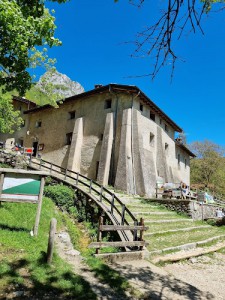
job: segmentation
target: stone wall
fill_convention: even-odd
[[[213,204],[203,204],[203,205],[195,201],[191,200],[182,200],[168,199],[170,200],[164,199],[153,199],[155,200],[151,200],[151,202],[153,201],[163,205],[170,210],[185,214],[192,218],[194,220],[200,220],[205,219],[212,218],[216,217],[216,209],[219,207]]]

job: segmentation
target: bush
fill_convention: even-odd
[[[59,185],[55,185],[51,186],[51,185],[45,187],[44,194],[45,196],[50,198],[60,207],[68,211],[70,211],[74,214],[76,213],[76,209],[74,206],[74,198],[75,198],[73,189],[67,186],[58,184]]]

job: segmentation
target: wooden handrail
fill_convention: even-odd
[[[111,206],[112,213],[112,215],[114,210],[118,213],[122,220],[124,217],[124,221],[127,225],[126,217],[125,214],[129,216],[134,222],[137,221],[136,218],[127,207],[123,208],[124,205],[122,201],[112,192],[108,190],[108,189],[97,182],[92,180],[89,178],[77,172],[73,171],[69,169],[66,169],[55,164],[42,159],[38,159],[38,158],[33,159],[31,158],[32,163],[47,169],[51,171],[51,173],[54,172],[58,173],[62,175],[65,175],[64,179],[67,178],[73,179],[77,182],[76,183],[77,186],[79,182],[80,183],[88,188],[89,188],[89,192],[95,192],[99,197],[99,201],[101,202],[103,198],[107,203],[111,205],[111,200],[113,196],[114,203],[112,207]],[[121,206],[121,211],[115,204],[117,203]],[[96,189],[97,186],[100,190]],[[56,169],[52,168],[54,167],[58,168]],[[87,182],[83,180],[81,179],[85,179]],[[110,199],[106,196],[110,196]]]

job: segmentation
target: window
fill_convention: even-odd
[[[101,134],[100,137],[100,141],[104,140],[103,139],[103,134]]]
[[[143,111],[143,106],[144,105],[140,104],[140,111]]]
[[[185,169],[187,166],[187,159],[185,157]]]
[[[180,154],[178,154],[178,164],[180,167]]]
[[[153,133],[151,131],[150,134],[150,138],[149,142],[150,140],[150,145],[153,146],[154,146],[154,137],[155,137]]]
[[[169,144],[167,143],[165,143],[165,153],[168,154]]]
[[[104,108],[107,109],[111,108],[112,104],[112,99],[109,99],[105,100],[105,103]]]
[[[67,133],[66,136],[66,145],[71,145],[73,132],[69,132],[71,133]]]
[[[154,121],[155,121],[155,114],[150,112],[150,119]]]
[[[168,127],[166,123],[165,126],[165,131],[168,132]]]
[[[69,111],[69,119],[75,119],[76,112],[75,111],[71,111],[70,113]]]
[[[35,126],[36,128],[40,128],[42,126],[42,122],[40,121],[36,121]]]

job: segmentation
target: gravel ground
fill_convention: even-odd
[[[225,254],[217,253],[212,254],[214,255],[206,256],[201,256],[196,258],[192,258],[186,261],[165,265],[163,269],[173,275],[177,278],[191,285],[204,292],[211,293],[214,297],[209,299],[224,300],[225,298]]]

